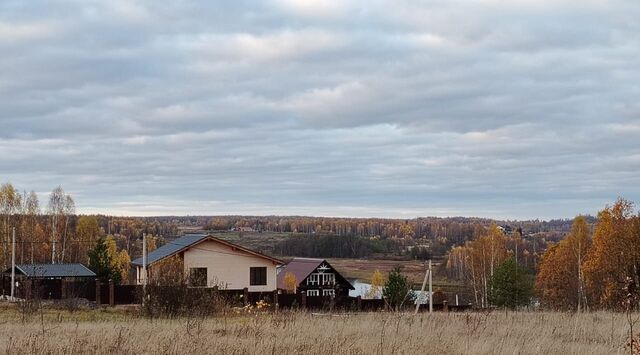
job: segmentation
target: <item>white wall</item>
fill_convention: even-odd
[[[269,292],[275,290],[277,286],[276,281],[276,266],[272,261],[238,250],[234,251],[231,247],[212,241],[208,240],[188,249],[184,253],[185,276],[189,274],[189,268],[196,267],[204,267],[208,268],[207,273],[208,283],[210,287],[218,285],[220,288],[231,289],[242,289],[246,287],[252,292]],[[267,286],[250,286],[250,267],[267,267]]]

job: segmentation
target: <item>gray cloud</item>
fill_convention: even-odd
[[[637,59],[640,55],[640,5],[633,1],[482,1],[379,2],[291,0],[223,2],[183,2],[167,6],[151,1],[44,1],[26,2],[9,0],[0,5],[0,115],[0,180],[45,194],[60,183],[76,196],[79,211],[127,214],[309,214],[375,216],[462,215],[528,218],[568,217],[580,213],[592,213],[618,196],[640,201],[640,115]]]

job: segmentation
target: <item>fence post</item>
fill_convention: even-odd
[[[446,312],[444,313],[448,312],[448,302],[449,301],[445,300],[443,302],[443,312]]]
[[[357,309],[358,311],[362,311],[362,299],[360,295],[358,296],[357,297]]]
[[[101,292],[100,287],[101,287],[99,279],[96,279],[96,304],[99,305],[101,304]]]
[[[306,311],[307,302],[306,295],[306,291],[302,291],[301,294],[301,302],[302,306]]]
[[[114,281],[111,279],[109,279],[109,304],[110,306],[114,306],[115,305],[114,290]]]
[[[249,299],[249,294],[248,289],[246,286],[243,290],[243,294],[244,306],[246,306],[250,303],[248,297]]]
[[[66,299],[67,297],[67,283],[65,278],[62,278],[61,281],[61,299]]]
[[[32,280],[28,279],[24,281],[25,295],[25,299],[29,300],[31,299],[32,285]]]
[[[277,289],[273,291],[273,300],[275,312],[278,312],[279,305],[278,302],[278,291]]]

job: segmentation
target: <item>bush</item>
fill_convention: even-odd
[[[143,303],[141,310],[144,315],[151,317],[182,317],[205,316],[220,312],[227,312],[233,302],[231,295],[224,294],[224,290],[219,291],[213,288],[189,287],[189,278],[184,276],[182,260],[177,259],[166,261],[156,269],[156,277],[150,277],[146,290],[146,294],[141,296]]]

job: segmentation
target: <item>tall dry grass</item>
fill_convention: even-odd
[[[307,313],[282,313],[276,314],[263,314],[208,318],[150,320],[136,317],[124,317],[108,320],[98,317],[90,321],[85,316],[34,317],[24,323],[17,317],[0,317],[0,352],[7,354],[204,354],[412,354],[417,353],[440,354],[619,354],[628,353],[624,346],[629,326],[624,315],[611,313],[570,314],[564,313],[517,313],[421,314],[365,313],[350,315],[315,315]]]

